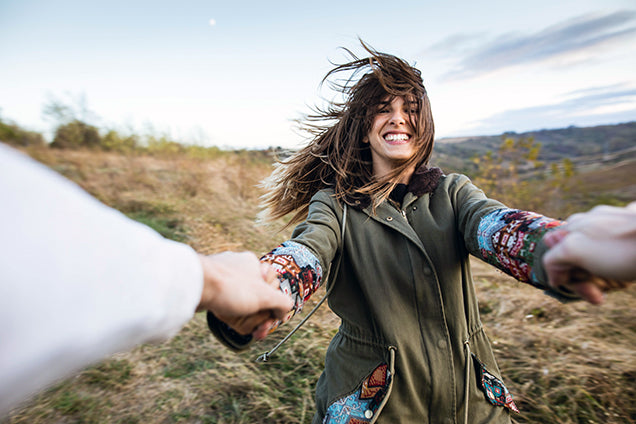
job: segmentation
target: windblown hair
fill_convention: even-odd
[[[288,226],[306,219],[310,200],[315,193],[324,188],[332,188],[339,200],[349,203],[362,196],[369,196],[374,208],[386,198],[397,183],[393,182],[403,174],[428,162],[432,152],[434,136],[434,127],[431,109],[420,71],[399,58],[392,55],[377,52],[361,41],[363,48],[369,53],[369,57],[360,59],[348,49],[344,49],[351,57],[352,61],[337,66],[326,75],[320,84],[327,82],[332,89],[343,95],[344,101],[333,101],[325,108],[317,107],[301,121],[301,129],[309,133],[310,143],[287,159],[278,163],[274,171],[263,184],[267,191],[263,197],[261,219],[273,220],[295,212]],[[410,117],[414,132],[412,140],[416,153],[381,180],[376,179],[373,174],[370,144],[364,142],[370,131],[378,105],[388,97],[401,97],[417,103],[417,112]],[[335,79],[344,72],[348,78]]]

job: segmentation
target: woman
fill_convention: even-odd
[[[343,101],[307,117],[306,127],[313,136],[313,141],[281,165],[272,176],[265,203],[270,218],[276,219],[294,211],[293,223],[299,223],[289,239],[261,259],[277,266],[282,290],[290,294],[296,303],[287,320],[299,309],[331,271],[328,305],[343,321],[330,345],[317,387],[315,423],[383,422],[388,423],[462,422],[479,423],[510,423],[509,411],[518,411],[502,380],[488,340],[481,323],[468,260],[469,253],[486,260],[520,280],[548,290],[540,260],[546,247],[540,242],[545,233],[562,223],[530,212],[509,209],[498,201],[490,200],[463,175],[444,175],[440,169],[427,167],[433,147],[434,129],[430,105],[419,71],[397,57],[377,52],[362,44],[371,56],[336,67],[324,79],[348,72],[345,82],[331,84],[345,96]],[[241,348],[252,338],[240,336],[212,317],[211,326],[219,338],[235,348]],[[249,333],[258,320],[228,323],[241,333]],[[572,296],[571,292],[550,290],[556,295]]]

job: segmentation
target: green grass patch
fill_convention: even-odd
[[[108,408],[108,402],[96,395],[84,393],[80,392],[74,388],[69,387],[59,392],[54,398],[51,403],[52,409],[64,416],[69,417],[70,421],[63,422],[79,422],[89,424],[96,424],[105,422],[105,418],[103,414],[104,409]]]
[[[108,390],[118,389],[130,382],[133,377],[132,371],[134,367],[130,361],[126,360],[116,360],[107,360],[100,364],[83,371],[81,378],[86,384],[99,387]]]
[[[141,211],[127,214],[130,218],[148,226],[156,231],[164,237],[176,241],[183,242],[187,240],[186,229],[182,224],[180,219],[172,217],[158,216],[149,211]]]
[[[185,356],[179,356],[170,361],[169,365],[164,368],[163,376],[167,378],[177,379],[186,377],[190,375],[214,368],[215,366],[214,362],[204,359],[194,357],[192,358]]]

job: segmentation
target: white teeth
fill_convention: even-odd
[[[406,140],[410,137],[406,134],[388,134],[384,136],[385,140],[389,141]]]

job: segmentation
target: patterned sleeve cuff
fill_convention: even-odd
[[[296,242],[288,241],[283,243],[261,258],[261,261],[270,263],[277,273],[281,290],[292,298],[294,305],[292,309],[283,320],[275,323],[269,331],[274,331],[281,323],[287,321],[300,311],[307,300],[320,286],[322,279],[322,268],[316,256],[305,246]],[[245,350],[250,346],[253,339],[251,335],[242,335],[238,333],[225,323],[217,318],[213,313],[207,312],[207,319],[208,327],[218,340],[230,349],[237,351]]]
[[[282,322],[285,322],[292,318],[296,313],[301,311],[304,304],[313,293],[319,288],[322,281],[322,268],[318,259],[308,248],[301,244],[293,241],[286,241],[261,258],[261,261],[269,263],[273,266],[278,275],[281,290],[292,298],[294,305],[292,309]]]
[[[552,296],[561,300],[572,299],[573,295],[567,291],[548,288],[544,270],[541,261],[546,249],[545,245],[541,242],[547,232],[564,224],[564,222],[546,217],[532,212],[503,208],[490,213],[481,219],[478,229],[478,242],[481,255],[484,260],[500,269],[518,280],[545,290]]]

